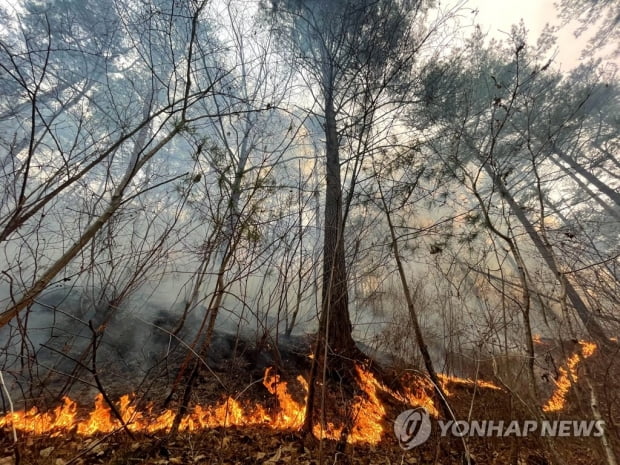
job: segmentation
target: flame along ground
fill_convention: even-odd
[[[579,341],[579,349],[569,357],[564,366],[559,367],[559,376],[556,382],[556,387],[552,395],[543,407],[543,411],[548,413],[561,411],[565,408],[567,394],[570,388],[578,379],[577,369],[581,361],[593,355],[597,347],[595,343],[584,341]]]
[[[297,401],[289,390],[289,386],[268,368],[264,375],[263,384],[277,400],[278,407],[272,412],[260,405],[242,405],[237,399],[230,397],[213,406],[196,405],[191,412],[183,417],[179,426],[180,431],[195,431],[217,427],[262,425],[281,430],[297,430],[303,425],[305,399]],[[95,400],[95,408],[86,416],[80,415],[77,403],[65,396],[63,404],[48,412],[40,412],[35,408],[25,411],[19,411],[0,417],[0,428],[13,426],[16,430],[31,434],[56,436],[68,431],[74,431],[83,436],[112,432],[121,428],[121,424],[113,415],[102,396],[98,395]],[[357,366],[358,380],[363,393],[354,398],[351,410],[353,422],[348,438],[349,443],[364,443],[375,444],[380,441],[384,432],[386,411],[379,397],[386,394],[405,404],[425,407],[432,415],[437,416],[438,412],[430,395],[431,385],[422,381],[416,390],[405,387],[402,392],[395,392],[384,385],[370,372]],[[128,429],[134,432],[151,433],[164,432],[170,429],[175,413],[171,409],[155,414],[151,406],[141,411],[132,402],[133,396],[125,395],[119,400],[118,409]],[[328,422],[323,428],[319,423],[314,428],[314,436],[339,440],[344,426]],[[307,381],[300,375],[296,380],[307,393]],[[473,383],[473,381],[450,378],[451,382]]]
[[[257,404],[251,406],[243,405],[232,396],[213,406],[196,405],[191,412],[181,419],[179,431],[195,431],[219,427],[260,425],[280,430],[297,430],[303,425],[305,398],[300,402],[291,395],[287,384],[268,367],[264,374],[263,385],[278,400],[278,407],[274,413]],[[112,414],[101,394],[95,398],[95,407],[85,418],[78,414],[78,404],[66,396],[63,404],[48,412],[40,412],[35,408],[25,411],[17,411],[0,417],[0,428],[11,427],[23,432],[38,435],[46,434],[56,436],[68,431],[75,431],[80,435],[88,436],[100,433],[108,433],[121,429],[121,424]],[[379,397],[382,393],[406,404],[425,407],[430,414],[436,417],[438,412],[429,394],[432,390],[431,383],[419,380],[422,384],[416,390],[405,388],[402,393],[393,391],[377,380],[373,374],[358,366],[356,369],[360,386],[364,394],[355,397],[352,408],[353,425],[348,436],[349,443],[379,444],[384,432],[386,410]],[[170,429],[175,415],[174,411],[168,409],[158,414],[153,412],[152,406],[141,411],[132,403],[133,396],[125,395],[120,398],[118,408],[124,423],[133,432],[150,433],[165,432]],[[577,381],[577,369],[580,361],[592,355],[596,349],[596,344],[581,340],[579,350],[570,356],[565,365],[559,368],[560,373],[554,393],[543,407],[544,412],[556,412],[564,408],[568,391],[573,383]],[[448,385],[465,385],[497,390],[502,389],[490,382],[439,375],[444,389],[449,396]],[[329,439],[339,439],[344,426],[328,423],[323,427],[319,423],[314,426],[314,436]],[[300,376],[296,379],[306,393],[308,385],[305,379]]]

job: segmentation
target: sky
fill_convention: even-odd
[[[505,33],[509,32],[512,24],[517,24],[522,18],[530,32],[529,43],[534,43],[546,24],[560,25],[560,21],[557,17],[557,11],[554,5],[554,0],[469,0],[467,6],[474,9],[478,9],[477,21],[480,25],[483,31],[496,38],[505,37]],[[576,24],[570,24],[560,30],[558,40],[558,53],[555,62],[562,70],[569,70],[578,64],[580,53],[585,44],[587,37],[576,38],[573,33]]]
[[[512,24],[517,24],[522,17],[530,31],[530,41],[534,42],[547,22],[559,25],[554,4],[554,0],[470,0],[466,3],[466,7],[478,10],[476,21],[486,33],[493,37],[500,38],[505,37],[504,33],[509,32]],[[558,44],[559,48],[556,63],[563,70],[568,70],[578,64],[580,52],[587,38],[575,38],[573,34],[576,25],[569,25],[560,31]],[[0,5],[4,6],[13,4],[12,0],[0,0]],[[463,0],[452,0],[461,4]],[[55,0],[40,0],[53,2]]]

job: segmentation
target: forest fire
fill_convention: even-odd
[[[230,396],[213,406],[196,405],[191,412],[182,418],[179,427],[179,431],[195,431],[217,427],[262,425],[281,430],[297,430],[303,423],[307,382],[301,375],[297,379],[304,391],[304,402],[296,401],[289,391],[289,386],[268,368],[264,373],[263,385],[278,400],[278,407],[274,413],[259,404],[251,406],[243,405],[236,399]],[[11,427],[23,432],[38,435],[60,436],[63,432],[74,431],[79,435],[88,436],[100,433],[110,433],[123,427],[104,400],[100,393],[95,400],[95,407],[85,418],[79,414],[78,404],[66,396],[62,405],[49,412],[39,412],[36,408],[10,413],[0,418],[0,428]],[[408,389],[404,395],[398,395],[383,385],[368,371],[357,366],[357,373],[363,393],[355,398],[352,409],[354,421],[348,440],[352,443],[378,443],[381,439],[386,411],[378,396],[380,390],[403,401],[428,407],[431,412],[435,412],[432,399],[424,392],[417,393]],[[167,432],[172,426],[175,414],[170,408],[156,415],[151,406],[140,412],[133,403],[131,395],[125,395],[119,400],[117,408],[128,430],[138,433],[148,433]],[[338,440],[344,427],[329,423],[323,429],[317,424],[314,428],[315,436]]]
[[[570,388],[578,379],[577,369],[579,364],[582,360],[591,356],[595,351],[597,347],[595,343],[586,341],[579,341],[579,349],[569,357],[564,366],[559,367],[559,376],[556,382],[556,387],[554,392],[550,398],[543,407],[543,411],[548,413],[560,411],[564,409],[566,402],[566,397]]]
[[[277,400],[277,408],[272,411],[259,404],[245,405],[233,397],[229,397],[212,406],[197,405],[181,419],[179,430],[191,432],[219,427],[238,426],[266,426],[279,430],[298,430],[302,425],[308,385],[304,377],[298,376],[297,380],[303,391],[303,397],[296,401],[288,386],[270,367],[264,372],[263,385]],[[356,370],[361,393],[354,397],[350,409],[352,424],[347,429],[349,443],[377,444],[381,439],[385,429],[386,407],[379,397],[386,396],[408,405],[425,407],[431,415],[437,416],[438,412],[430,393],[432,389],[431,384],[420,379],[416,388],[405,387],[399,392],[390,389],[382,383],[368,370],[357,365]],[[114,415],[101,394],[96,397],[94,410],[85,415],[81,413],[76,402],[65,396],[63,404],[48,412],[40,412],[35,408],[25,411],[19,411],[0,417],[0,428],[12,427],[21,432],[37,435],[59,436],[71,431],[83,436],[114,432],[124,427]],[[136,433],[168,432],[174,423],[175,411],[168,409],[156,414],[151,405],[139,411],[130,394],[120,397],[117,409],[127,429]],[[339,439],[346,425],[329,422],[325,425],[316,424],[313,429],[315,436],[330,439]],[[473,385],[474,381],[451,377],[443,377],[444,384],[449,382]],[[490,383],[478,381],[478,386],[500,389]]]
[[[489,381],[481,380],[477,380],[466,378],[461,378],[442,374],[438,374],[439,379],[441,382],[442,388],[447,395],[451,395],[450,391],[448,387],[450,384],[484,388],[488,389],[497,390],[501,390],[501,388],[495,384]]]
[[[118,400],[117,410],[123,420],[124,426],[113,413],[101,394],[96,396],[94,409],[84,416],[76,402],[67,397],[63,398],[63,404],[48,412],[39,412],[36,407],[26,411],[17,411],[0,417],[0,428],[12,427],[21,432],[37,435],[59,436],[66,432],[74,432],[82,436],[90,436],[101,433],[110,433],[126,427],[130,432],[150,434],[169,431],[174,423],[175,411],[168,409],[155,413],[152,404],[139,411],[131,395],[124,395]],[[266,368],[262,384],[277,401],[277,408],[271,409],[259,404],[242,404],[236,397],[228,397],[213,405],[197,405],[180,420],[179,431],[191,432],[219,427],[240,426],[266,426],[278,430],[299,430],[303,423],[308,384],[302,376],[297,376],[298,390],[302,393],[295,398],[288,383],[281,380],[272,368]],[[405,386],[399,391],[392,390],[377,379],[372,372],[356,365],[356,373],[361,391],[352,401],[350,408],[351,425],[328,423],[322,425],[317,423],[312,430],[317,438],[340,439],[346,425],[348,443],[378,444],[384,434],[387,410],[380,397],[389,398],[408,405],[425,407],[436,418],[438,411],[431,396],[432,385],[424,379],[416,379],[416,388]],[[563,409],[570,386],[577,381],[577,369],[581,360],[590,356],[596,351],[596,344],[580,340],[578,349],[559,370],[560,374],[555,391],[542,409],[546,412],[555,412]],[[447,395],[452,395],[449,386],[463,386],[497,390],[502,389],[489,381],[468,379],[445,375],[439,375],[442,386]]]

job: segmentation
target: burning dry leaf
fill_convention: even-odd
[[[302,426],[308,385],[305,379],[299,375],[295,388],[299,391],[295,397],[289,385],[271,368],[267,368],[264,373],[263,385],[277,401],[276,407],[267,408],[259,404],[245,405],[233,397],[224,398],[215,405],[197,405],[180,420],[179,431],[202,431],[220,427],[241,426],[247,427],[268,425],[275,430],[297,430]],[[386,406],[383,396],[413,406],[424,406],[433,417],[438,414],[433,398],[427,393],[433,390],[418,380],[401,392],[394,391],[376,378],[372,371],[358,365],[356,369],[359,385],[363,391],[353,399],[352,411],[356,420],[346,438],[350,444],[378,444],[389,431],[386,427]],[[95,400],[95,408],[87,414],[81,412],[76,402],[68,398],[64,398],[63,404],[48,412],[39,412],[36,408],[0,416],[0,428],[10,425],[21,431],[37,435],[61,435],[65,432],[75,431],[79,436],[91,436],[98,433],[108,433],[122,429],[120,421],[115,417],[100,394]],[[139,410],[134,401],[134,395],[126,395],[121,397],[117,405],[118,410],[129,431],[137,433],[157,433],[169,430],[176,416],[172,410],[156,411],[149,407]],[[318,424],[312,429],[317,438],[340,440],[344,425],[340,422],[328,422],[323,428]],[[462,381],[457,378],[446,378],[446,382],[461,382],[491,389],[500,389],[482,381]],[[101,456],[114,447],[102,444],[94,449],[91,455]],[[222,450],[230,449],[231,437],[227,435],[221,441],[220,446]],[[280,445],[277,441],[265,450],[274,450]],[[138,450],[141,444],[137,443],[131,446],[132,451]],[[235,437],[235,442],[243,441],[242,437]],[[266,460],[266,454],[256,460]],[[296,457],[295,449],[290,456]]]

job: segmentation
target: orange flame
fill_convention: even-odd
[[[265,425],[280,430],[297,430],[303,425],[305,406],[308,389],[307,381],[300,375],[297,380],[301,388],[300,397],[297,401],[289,390],[289,385],[269,368],[264,373],[263,384],[277,401],[277,408],[269,410],[260,405],[244,406],[235,398],[229,397],[212,406],[197,405],[180,420],[179,431],[195,431],[219,427]],[[357,375],[362,393],[353,399],[350,412],[353,421],[347,430],[349,443],[378,444],[384,433],[387,411],[379,396],[389,396],[408,405],[425,407],[431,415],[438,416],[438,412],[428,392],[433,391],[430,383],[418,379],[415,384],[418,389],[406,387],[401,392],[393,391],[382,383],[369,371],[357,366]],[[56,436],[73,431],[82,436],[113,432],[122,428],[121,423],[114,415],[101,394],[95,398],[95,407],[85,418],[78,416],[78,404],[65,396],[62,405],[49,412],[40,413],[36,408],[0,416],[0,428],[11,426],[20,431],[31,434]],[[116,408],[128,430],[138,433],[153,433],[171,430],[176,413],[168,409],[156,414],[151,405],[139,411],[132,396],[126,395],[120,398]],[[318,424],[313,427],[314,436],[330,439],[340,439],[346,425],[328,423],[322,426]],[[473,381],[443,376],[444,382],[473,384]],[[500,389],[488,383],[479,384],[494,389]]]
[[[446,395],[452,395],[449,389],[449,384],[452,384],[471,387],[475,386],[480,388],[484,388],[494,390],[499,390],[503,389],[492,382],[478,379],[476,380],[467,378],[463,378],[442,374],[438,374],[438,377],[442,385],[442,388]]]
[[[286,382],[281,382],[279,375],[271,375],[271,369],[269,366],[265,371],[263,384],[271,394],[276,396],[281,411],[271,420],[270,425],[277,429],[299,429],[303,425],[304,417],[304,407],[306,398],[304,396],[304,402],[301,404],[295,401],[288,392],[288,387]],[[307,393],[308,385],[306,381],[302,376],[298,376],[297,379]]]
[[[295,430],[302,426],[308,387],[306,380],[300,375],[297,379],[303,390],[303,402],[295,400],[289,391],[289,386],[268,368],[264,373],[263,385],[277,400],[278,407],[273,414],[260,405],[245,407],[235,398],[229,397],[214,406],[197,405],[180,420],[179,431],[195,431],[217,427],[265,425],[282,430]],[[78,416],[78,405],[66,396],[62,405],[49,412],[40,413],[35,407],[27,411],[18,411],[0,417],[0,428],[11,426],[20,431],[37,435],[58,436],[65,432],[74,431],[79,435],[88,436],[100,433],[110,433],[123,427],[104,400],[100,393],[95,400],[95,406],[85,419]],[[377,394],[382,390],[393,396],[398,396],[379,382],[370,372],[358,368],[357,372],[363,393],[355,398],[353,406],[355,421],[348,438],[351,443],[378,443],[381,439],[386,411]],[[118,401],[118,411],[128,430],[138,433],[153,433],[170,430],[175,416],[175,412],[169,409],[154,415],[151,406],[140,412],[132,401],[133,396],[125,395]],[[315,425],[314,432],[318,437],[338,439],[344,428],[330,423],[321,431],[320,425]],[[431,412],[435,412],[432,399],[426,395],[410,395],[397,397],[409,403],[428,406]]]
[[[556,412],[564,409],[566,402],[566,396],[572,384],[578,380],[577,369],[580,361],[591,356],[595,351],[597,347],[595,343],[584,341],[579,341],[580,349],[570,356],[565,365],[559,368],[559,376],[556,382],[556,387],[553,394],[543,407],[543,412]]]
[[[352,442],[368,442],[372,444],[377,444],[381,439],[383,432],[383,428],[382,424],[386,414],[385,407],[378,397],[379,390],[392,393],[389,389],[380,383],[372,373],[356,366],[357,375],[360,382],[360,386],[365,395],[357,397],[352,411],[355,422],[350,435]]]

